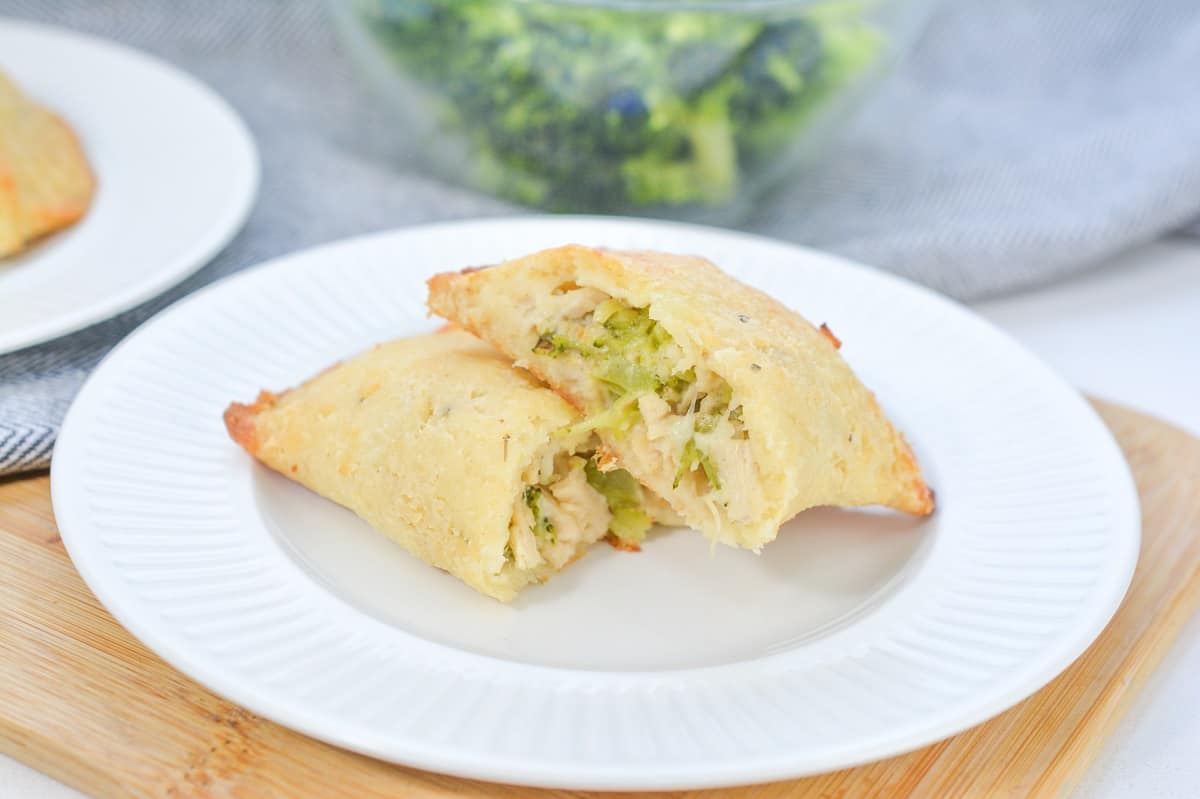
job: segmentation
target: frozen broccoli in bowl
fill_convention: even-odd
[[[352,50],[372,50],[378,71],[402,87],[406,119],[424,129],[432,168],[519,203],[557,210],[661,212],[729,207],[781,176],[823,114],[865,81],[888,48],[866,1],[848,0],[817,2],[670,0],[349,0],[340,7]]]

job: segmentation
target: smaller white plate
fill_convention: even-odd
[[[29,23],[0,20],[0,68],[26,93],[61,116],[75,129],[97,178],[97,191],[88,214],[77,224],[50,237],[19,256],[0,260],[0,353],[9,352],[72,332],[128,309],[176,284],[210,259],[243,225],[257,191],[260,164],[248,129],[227,103],[204,85],[159,60],[93,37]]]

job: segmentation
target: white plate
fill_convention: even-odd
[[[259,171],[256,149],[245,126],[230,107],[207,87],[163,62],[103,40],[31,23],[0,20],[0,68],[31,96],[63,117],[75,128],[98,180],[91,210],[79,223],[53,235],[18,257],[0,259],[0,353],[12,351],[74,331],[128,309],[174,285],[209,260],[243,224],[257,190]]]
[[[616,219],[526,218],[441,225],[362,238],[297,254],[205,289],[146,324],[108,357],[80,394],[64,425],[52,466],[54,508],[64,541],[84,578],[114,615],[157,653],[213,690],[267,717],[338,745],[410,765],[490,780],[580,788],[681,788],[761,781],[843,767],[909,750],[977,724],[1035,691],[1078,656],[1113,614],[1129,582],[1139,543],[1138,505],[1130,474],[1110,435],[1083,399],[1011,340],[965,310],[919,287],[830,256],[742,234],[681,225]],[[344,511],[255,464],[226,439],[220,417],[227,402],[288,385],[378,340],[432,329],[423,309],[424,279],[436,271],[483,263],[569,241],[701,253],[837,332],[849,360],[912,440],[940,500],[937,515],[923,523],[893,514],[820,510],[800,515],[761,556],[711,546],[688,530],[659,532],[637,556],[598,546],[579,563],[505,607],[412,558]]]

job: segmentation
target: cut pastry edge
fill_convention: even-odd
[[[590,434],[567,429],[552,437],[522,475],[522,487],[513,499],[507,540],[484,552],[484,572],[477,581],[457,575],[478,590],[503,602],[511,601],[525,586],[542,582],[583,556],[589,547],[603,539],[622,550],[637,551],[649,528],[658,520],[673,524],[679,521],[660,498],[652,497],[624,470],[599,471],[594,460],[598,441]],[[262,390],[253,403],[231,403],[222,415],[229,437],[263,465],[303,484],[298,466],[264,459],[257,417],[276,407],[289,391],[278,393]],[[396,537],[380,531],[402,544]]]
[[[223,420],[230,438],[256,459],[260,459],[259,443],[256,430],[256,418],[258,414],[275,406],[282,395],[261,389],[254,403],[248,404],[232,402],[223,413]]]
[[[927,516],[932,514],[936,507],[934,491],[928,486],[910,444],[902,433],[896,431],[897,469],[900,484],[907,486],[907,490],[899,490],[885,505],[915,516]]]

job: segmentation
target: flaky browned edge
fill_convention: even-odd
[[[460,277],[465,276],[491,268],[496,265],[490,263],[489,265],[469,266],[456,271],[441,272],[434,275],[426,280],[427,290],[431,292],[435,289],[455,281]],[[450,324],[457,324],[451,320]]]
[[[256,432],[256,415],[275,406],[282,395],[262,390],[252,404],[232,402],[223,413],[223,418],[229,437],[247,452],[257,458],[259,447]]]
[[[893,506],[897,509],[914,515],[927,516],[932,514],[935,509],[934,494],[925,481],[920,467],[909,444],[902,433],[897,430],[897,458],[903,470],[911,475],[909,490],[895,500]]]
[[[68,202],[52,207],[35,209],[34,217],[43,227],[35,232],[27,239],[28,243],[72,224],[82,218],[90,207],[96,188],[96,176],[77,133],[71,125],[58,115],[48,111],[49,117],[68,137],[76,158],[87,176],[87,188],[85,196],[75,198],[77,202]]]
[[[622,539],[613,533],[610,532],[605,535],[604,540],[614,549],[625,552],[641,552],[642,549],[639,543]]]
[[[822,322],[817,330],[832,344],[832,346],[836,349],[840,350],[842,344],[841,340],[837,337],[826,323]]]
[[[0,217],[4,216],[7,208],[10,220],[6,228],[0,228],[0,234],[5,230],[11,231],[11,235],[7,237],[0,235],[0,258],[19,252],[25,247],[25,240],[18,219],[20,201],[18,196],[15,178],[8,169],[4,160],[0,158]]]
[[[898,472],[908,476],[908,490],[894,496],[888,504],[897,510],[915,515],[924,516],[932,514],[935,509],[934,493],[925,482],[922,471],[909,444],[903,435],[882,412],[875,399],[877,410],[896,434],[895,455]],[[436,291],[447,290],[455,283],[473,273],[490,267],[482,266],[435,274],[426,281],[430,296]],[[817,327],[818,332],[836,349],[841,350],[842,342],[825,322]],[[580,398],[561,388],[553,388],[557,393],[578,410],[583,410],[583,404]],[[450,325],[457,324],[477,338],[488,340],[475,326],[465,321],[451,320]],[[540,372],[533,363],[525,367],[543,384],[550,385],[546,375]],[[572,245],[597,252],[608,253],[605,249]]]
[[[473,272],[480,271],[481,267],[468,267],[458,271],[446,272],[438,273],[427,279],[426,283],[428,294],[432,294],[433,291],[440,290],[457,281],[461,276],[469,274]]]
[[[258,458],[259,443],[257,439],[255,420],[258,414],[271,409],[293,389],[286,389],[280,392],[272,392],[262,388],[253,403],[247,404],[232,402],[223,413],[223,419],[230,438],[250,454]],[[336,361],[299,385],[300,389],[339,366],[343,361]],[[383,345],[375,344],[376,349]]]

